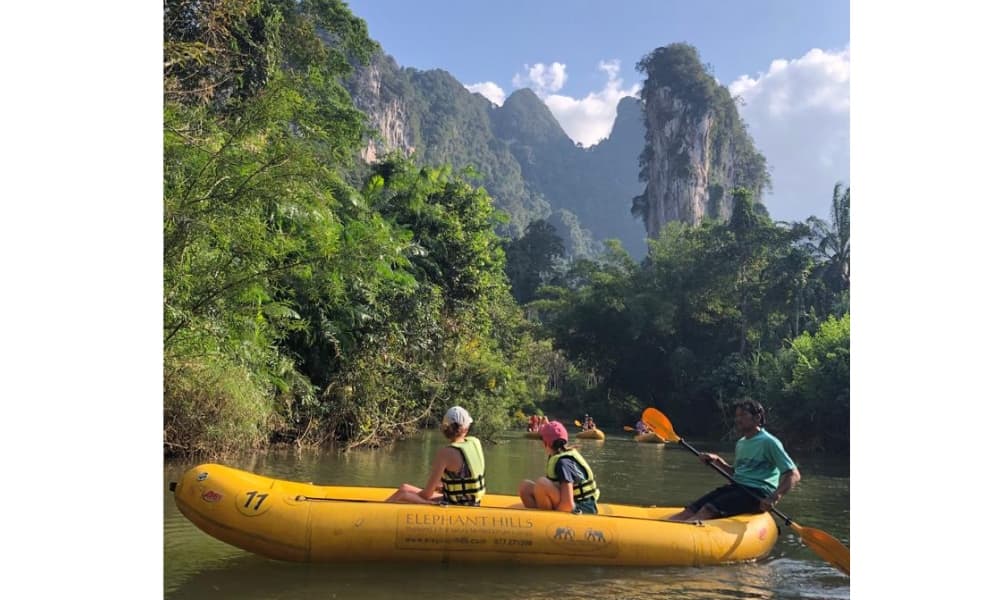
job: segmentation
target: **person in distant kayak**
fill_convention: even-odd
[[[589,430],[596,429],[596,425],[592,417],[588,413],[585,416],[583,427],[584,430]]]
[[[634,428],[636,433],[640,435],[651,432],[651,430],[646,424],[645,422],[640,419],[636,423]]]
[[[765,411],[759,402],[752,400],[742,400],[734,404],[734,426],[742,436],[736,443],[734,467],[715,454],[702,452],[699,456],[706,464],[715,464],[731,475],[739,485],[733,483],[717,488],[690,504],[681,512],[672,516],[667,520],[690,522],[726,517],[738,514],[767,512],[801,480],[800,473],[778,439],[763,428],[766,422]]]
[[[575,447],[567,447],[568,431],[558,420],[542,425],[540,432],[545,449],[549,456],[546,468],[546,475],[535,480],[524,480],[519,487],[519,495],[525,507],[568,512],[594,514],[598,513],[597,502],[600,492],[592,469]]]
[[[453,406],[446,412],[441,425],[442,432],[451,442],[439,450],[433,460],[426,485],[422,489],[407,483],[402,484],[386,501],[399,503],[450,504],[478,506],[485,494],[485,458],[479,438],[467,435],[473,420],[467,410],[459,406]]]

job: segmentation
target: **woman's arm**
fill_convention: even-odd
[[[424,487],[417,495],[426,500],[430,500],[439,494],[441,490],[441,481],[445,470],[448,465],[448,461],[451,448],[447,447],[443,447],[437,453],[432,463],[427,483]]]

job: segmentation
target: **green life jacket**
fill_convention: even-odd
[[[546,468],[546,477],[554,482],[559,483],[556,473],[556,464],[560,459],[565,457],[570,459],[577,463],[585,475],[585,479],[581,482],[573,482],[573,492],[574,502],[588,499],[592,499],[596,502],[599,498],[600,494],[593,472],[584,458],[574,448],[550,455]]]
[[[486,491],[485,482],[485,461],[481,443],[477,438],[469,436],[462,442],[449,444],[450,446],[459,450],[469,473],[469,477],[461,477],[459,473],[453,473],[445,470],[442,479],[443,494],[448,504],[479,505]]]

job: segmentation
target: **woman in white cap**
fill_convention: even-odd
[[[480,440],[467,434],[473,421],[467,410],[459,406],[453,406],[445,413],[440,430],[451,443],[439,449],[432,463],[427,484],[422,489],[407,483],[402,484],[396,492],[385,501],[389,502],[433,504],[453,504],[478,506],[485,493],[485,460]]]

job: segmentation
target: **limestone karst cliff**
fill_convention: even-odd
[[[674,220],[696,225],[706,218],[728,220],[733,207],[733,191],[738,187],[747,187],[758,201],[769,182],[765,159],[754,147],[727,89],[713,79],[701,63],[696,50],[688,44],[674,44],[654,50],[640,61],[638,68],[647,74],[641,94],[645,114],[646,146],[641,157],[640,176],[647,188],[634,200],[633,213],[643,219],[648,237],[657,237],[667,222]]]

